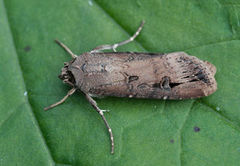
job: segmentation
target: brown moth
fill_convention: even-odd
[[[216,70],[215,66],[206,61],[203,61],[193,56],[190,56],[184,52],[178,52],[162,54],[158,53],[119,52],[116,52],[117,47],[128,43],[134,40],[140,32],[144,23],[144,21],[133,36],[127,40],[113,45],[103,45],[96,48],[89,52],[84,53],[77,57],[69,48],[62,43],[56,40],[56,42],[66,50],[73,58],[70,62],[65,62],[59,77],[65,83],[71,86],[72,88],[62,100],[45,108],[47,110],[56,106],[62,103],[77,90],[79,90],[85,94],[87,99],[94,108],[101,116],[109,132],[111,143],[111,153],[114,153],[114,139],[111,128],[104,116],[104,111],[99,108],[92,97],[116,96],[117,97],[169,99],[177,100],[198,98],[210,95],[217,90],[217,84],[214,77]],[[100,52],[100,51],[112,49],[114,52]]]

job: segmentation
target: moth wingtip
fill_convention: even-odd
[[[217,70],[215,66],[211,63],[207,61],[204,61],[204,62],[207,66],[210,71],[212,72],[213,76],[215,75]]]

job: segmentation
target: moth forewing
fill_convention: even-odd
[[[124,97],[170,99],[184,99],[197,98],[210,95],[212,93],[216,90],[217,86],[216,82],[214,78],[215,71],[212,64],[203,61],[195,57],[189,55],[183,52],[178,52],[166,54],[150,53],[143,53],[110,52],[106,53],[86,53],[78,57],[74,62],[69,65],[69,69],[76,81],[75,85],[84,92],[92,95],[93,96],[109,96]]]

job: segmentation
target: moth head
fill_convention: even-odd
[[[65,61],[64,66],[61,71],[61,73],[58,77],[62,80],[63,80],[63,82],[71,86],[72,87],[74,87],[76,82],[75,83],[75,79],[72,73],[69,69],[69,63],[72,63],[70,62],[66,62]]]

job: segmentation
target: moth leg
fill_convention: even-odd
[[[71,58],[75,58],[78,56],[76,55],[65,45],[61,42],[57,40],[54,41],[66,50],[64,51],[66,51],[73,57]]]
[[[110,137],[111,143],[111,152],[113,155],[114,151],[114,139],[113,135],[112,130],[110,127],[110,126],[107,121],[105,117],[104,118],[104,113],[102,112],[105,112],[98,107],[96,102],[90,95],[86,94],[85,94],[87,99],[94,108],[100,115],[102,118],[104,122],[106,127],[107,127]]]
[[[67,95],[62,98],[61,100],[49,106],[44,108],[45,111],[55,107],[61,104],[70,96],[76,91],[76,88],[72,88],[72,89],[68,91]]]
[[[133,36],[132,36],[128,39],[118,43],[111,45],[102,45],[95,48],[90,52],[93,53],[98,52],[104,50],[108,50],[112,49],[115,53],[116,52],[116,48],[118,47],[126,44],[133,41],[140,33],[141,29],[142,30],[144,23],[144,21],[142,21],[141,24]]]

